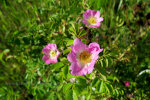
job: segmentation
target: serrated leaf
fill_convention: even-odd
[[[66,79],[67,78],[69,66],[65,66],[63,69],[63,75]]]
[[[106,65],[105,67],[108,67],[108,59],[106,57],[105,61]]]
[[[119,96],[119,94],[118,90],[115,90],[115,95]]]
[[[65,84],[63,88],[63,92],[65,93],[71,88],[73,84],[71,83],[67,83],[69,84]]]
[[[72,45],[74,40],[68,40],[66,46],[68,46]]]
[[[112,66],[113,62],[113,61],[109,56],[108,61],[108,66]]]
[[[47,100],[55,100],[54,95],[54,93],[52,93],[48,96]]]
[[[73,93],[72,89],[70,90],[69,90],[65,93],[66,95],[65,96],[66,100],[73,100]]]
[[[0,62],[1,60],[2,64],[5,64],[4,60],[2,59],[3,57],[3,53],[4,55],[3,51],[1,54],[0,52]]]
[[[87,34],[87,32],[82,30],[79,35],[79,38]]]
[[[100,72],[101,76],[105,81],[106,79],[106,74],[107,76],[106,71],[103,67],[101,67],[99,63],[96,65],[96,69]]]
[[[56,93],[56,94],[58,98],[58,100],[62,100],[62,98],[60,94],[58,93]]]
[[[96,86],[94,85],[98,82],[98,78],[97,77],[93,79],[95,80],[92,81],[92,86]]]
[[[77,80],[79,85],[87,86],[86,85],[86,80],[84,78],[78,77]]]
[[[53,64],[51,68],[52,68],[52,71],[54,71],[62,67],[63,65],[64,67],[64,64],[60,62]]]
[[[123,0],[120,0],[120,2],[118,6],[118,10],[120,10],[120,8],[123,2]]]
[[[11,51],[8,49],[6,49],[2,52],[5,54]]]
[[[112,94],[113,93],[113,89],[112,85],[111,85],[108,83],[106,83],[105,86],[108,92]]]
[[[100,60],[101,65],[99,66],[103,67],[106,67],[106,61],[107,60],[104,59]]]
[[[40,71],[38,69],[37,73],[40,77],[42,75]]]
[[[101,7],[100,12],[101,15],[103,13],[103,9]]]
[[[82,92],[82,86],[81,86],[77,84],[75,84],[74,87],[75,88],[73,88],[77,95],[81,94]]]
[[[64,55],[70,52],[71,50],[70,46],[69,48],[68,48],[63,51],[63,55]]]
[[[0,62],[1,60],[2,64],[5,64],[5,61],[3,59],[3,55],[11,51],[9,49],[5,49],[4,51],[0,53]]]
[[[76,36],[76,30],[71,27],[69,29],[69,33],[73,35],[75,38]]]
[[[86,100],[90,100],[91,94],[88,94],[88,96],[86,96]]]
[[[64,84],[59,84],[61,85],[57,86],[57,91],[60,91],[62,89],[63,85]]]
[[[68,72],[67,79],[74,78],[76,76],[74,75],[73,75],[69,73]]]
[[[102,80],[100,84],[99,91],[100,93],[104,92],[105,87],[104,86],[104,82]]]
[[[77,95],[75,91],[73,91],[73,100],[78,100],[78,99]]]

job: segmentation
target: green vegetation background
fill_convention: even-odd
[[[149,0],[0,0],[0,100],[25,100],[35,99],[42,100],[46,99],[51,100],[100,100],[124,100],[128,99],[139,100],[150,100],[150,4]],[[74,76],[70,74],[69,67],[70,63],[67,61],[66,57],[70,50],[70,44],[71,46],[75,37],[81,38],[84,43],[89,43],[94,41],[99,43],[104,50],[101,54],[93,72],[85,77]],[[99,10],[104,18],[100,28],[94,29],[87,29],[82,23],[82,13],[88,9]],[[56,43],[60,51],[62,52],[59,58],[59,62],[55,64],[45,65],[42,59],[42,48],[49,43]],[[125,80],[130,82],[129,88],[124,86]]]

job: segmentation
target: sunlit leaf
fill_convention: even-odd
[[[60,62],[58,62],[52,65],[52,70],[54,71],[62,67],[63,65],[64,67],[64,64]]]
[[[63,74],[65,78],[67,78],[69,66],[65,66],[63,69]]]
[[[65,84],[63,88],[63,92],[65,93],[71,88],[73,84],[71,83],[67,83],[69,84]]]

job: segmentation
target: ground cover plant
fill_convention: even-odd
[[[150,100],[150,4],[149,0],[0,0],[0,100],[79,100]]]

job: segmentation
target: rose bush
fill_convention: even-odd
[[[140,99],[148,100],[150,97],[149,87],[150,81],[150,47],[150,32],[149,21],[150,17],[149,2],[145,0],[109,0],[111,1],[105,0],[38,0],[38,2],[34,0],[1,0],[0,3],[0,78],[0,100],[22,100],[26,99],[45,100],[45,99],[52,100],[100,100],[98,99],[107,100],[124,100],[129,99],[142,100]]]

